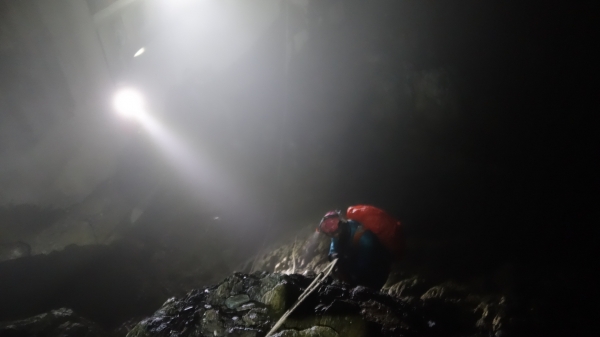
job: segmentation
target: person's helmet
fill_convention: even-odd
[[[337,210],[338,211],[331,211],[326,213],[319,224],[318,231],[327,235],[331,235],[335,233],[339,230],[339,227],[341,219],[341,211]]]

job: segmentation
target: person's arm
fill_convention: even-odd
[[[339,257],[339,239],[333,238],[331,240],[330,248],[328,256],[329,261],[331,261]]]

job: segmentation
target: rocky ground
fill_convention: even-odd
[[[422,284],[416,279],[404,282],[391,289],[380,292],[362,287],[353,287],[328,278],[295,310],[275,336],[352,336],[500,336],[510,331],[516,323],[508,314],[509,307],[504,298],[486,298],[469,294],[466,290],[451,284],[436,286],[423,292]],[[257,272],[252,274],[236,273],[217,284],[193,290],[180,298],[170,298],[151,316],[142,320],[128,331],[130,327],[124,326],[112,333],[116,336],[140,337],[147,336],[234,336],[253,337],[264,336],[278,318],[290,307],[314,278],[296,274],[287,275],[264,272]],[[60,309],[24,320],[1,324],[0,329],[1,336],[101,336],[109,334],[93,323],[76,315],[68,309]]]
[[[125,232],[122,238],[109,244],[71,245],[49,254],[29,255],[25,246],[15,245],[23,254],[0,263],[0,336],[74,337],[87,336],[135,337],[140,336],[264,336],[285,310],[291,307],[307,286],[327,265],[328,239],[314,232],[313,226],[309,226],[265,247],[256,257],[223,253],[222,247],[233,247],[232,242],[219,241],[228,227],[217,225],[208,230],[194,222],[174,228],[168,233],[149,222]],[[395,265],[386,285],[379,291],[343,284],[329,277],[290,317],[278,333],[282,336],[515,336],[594,336],[592,324],[599,311],[590,305],[596,288],[572,259],[559,259],[554,255],[535,259],[519,250],[493,245],[488,241],[416,241],[410,238],[405,259]]]
[[[507,303],[502,299],[480,297],[468,294],[465,290],[450,284],[434,287],[421,294],[419,282],[404,282],[400,289],[380,292],[359,286],[353,287],[328,278],[294,312],[285,322],[276,336],[474,336],[501,335],[511,329],[511,322],[506,313]],[[253,274],[236,273],[217,285],[192,291],[182,298],[169,300],[152,316],[143,320],[128,333],[129,337],[157,336],[264,336],[271,326],[295,301],[314,278],[295,274],[286,275],[258,272]]]
[[[154,251],[155,247],[136,245],[130,241],[120,241],[108,246],[69,246],[63,251],[0,262],[1,283],[0,287],[2,294],[0,336],[116,336],[232,336],[255,337],[264,336],[283,313],[290,308],[314,278],[328,263],[326,255],[329,240],[306,229],[286,243],[265,248],[264,253],[237,268],[245,272],[232,272],[227,278],[215,279],[216,275],[225,273],[199,267],[193,274],[188,271],[190,264],[180,262],[186,255]],[[529,335],[535,329],[531,318],[544,319],[525,311],[535,308],[512,293],[491,290],[471,282],[458,282],[412,271],[410,264],[397,264],[385,287],[380,291],[343,284],[329,277],[307,298],[285,322],[278,336],[509,336]]]

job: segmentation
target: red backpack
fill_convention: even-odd
[[[405,246],[401,223],[385,211],[373,206],[365,205],[356,205],[348,208],[346,215],[347,219],[356,221],[362,224],[367,229],[373,232],[381,242],[393,255],[396,259],[400,259],[403,255]]]

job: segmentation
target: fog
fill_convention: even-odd
[[[576,79],[580,46],[564,31],[576,20],[561,17],[560,6],[554,5],[538,11],[534,6],[464,1],[452,5],[435,2],[381,2],[290,1],[287,5],[279,1],[152,1],[30,2],[3,4],[3,64],[1,199],[5,204],[27,203],[65,207],[81,201],[102,182],[116,175],[130,175],[144,190],[163,179],[175,179],[201,195],[204,183],[217,207],[228,208],[224,200],[239,197],[238,202],[263,212],[281,211],[281,215],[362,202],[379,203],[422,221],[429,208],[461,217],[471,209],[518,207],[548,188],[544,180],[554,175],[556,198],[577,184],[571,174],[586,164],[576,160],[564,170],[556,170],[552,162],[567,160],[582,135],[574,130],[582,124],[574,112],[566,116],[559,111],[581,84]],[[177,149],[136,122],[118,118],[112,105],[113,95],[123,86],[133,87],[143,95],[147,112]],[[549,198],[535,207],[552,207],[556,200]],[[146,52],[133,57],[142,46]]]
[[[124,242],[129,247],[147,246],[166,266],[183,260],[181,250],[201,260],[215,251],[214,261],[192,262],[176,272],[200,265],[220,277],[267,247],[315,226],[326,211],[361,204],[377,205],[402,220],[413,259],[406,262],[458,275],[465,271],[489,272],[510,269],[539,273],[523,282],[523,290],[553,269],[586,281],[583,268],[595,245],[595,211],[599,188],[595,162],[596,107],[594,15],[590,4],[548,2],[542,5],[517,1],[303,0],[24,0],[0,2],[0,247],[27,246],[29,256],[61,251],[72,244],[83,247]],[[118,100],[124,89],[139,96]]]

